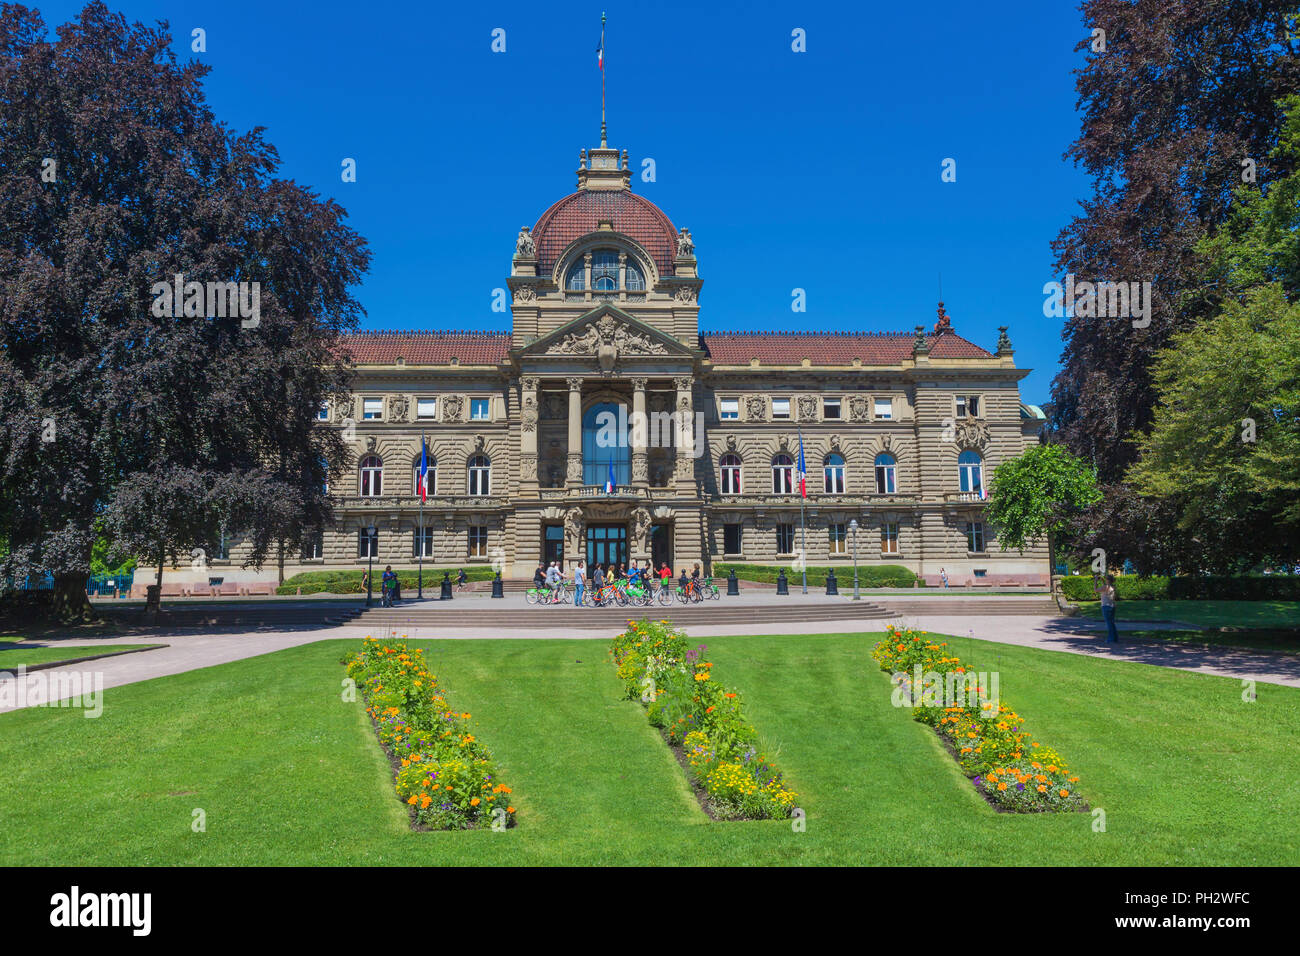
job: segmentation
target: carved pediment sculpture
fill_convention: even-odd
[[[598,353],[602,347],[611,348],[620,354],[668,354],[666,346],[620,321],[610,314],[606,314],[579,330],[569,332],[559,341],[554,343],[546,350],[546,354],[592,355]]]

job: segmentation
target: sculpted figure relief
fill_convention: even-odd
[[[677,238],[677,257],[682,258],[693,256],[694,250],[694,244],[689,229],[683,228],[679,230]]]
[[[531,234],[529,227],[523,225],[517,238],[515,258],[529,258],[535,256],[535,242]]]
[[[653,340],[646,334],[636,331],[615,319],[612,315],[606,314],[596,321],[577,331],[567,333],[562,340],[551,345],[545,354],[565,354],[586,355],[595,354],[601,346],[614,347],[619,353],[650,354],[667,354],[667,349],[663,344]]]

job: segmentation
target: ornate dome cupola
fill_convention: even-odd
[[[606,147],[602,139],[602,146],[591,150],[589,155],[585,149],[581,151],[578,173],[578,190],[630,190],[631,173],[628,164],[628,155],[626,150],[622,150],[621,157],[618,149]]]

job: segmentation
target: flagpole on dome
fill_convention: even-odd
[[[601,21],[602,25],[600,41],[598,47],[598,65],[601,75],[602,116],[601,123],[601,149],[607,148],[605,75],[604,66],[604,39],[606,16],[603,11]]]

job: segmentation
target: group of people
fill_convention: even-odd
[[[573,572],[574,604],[581,608],[586,590],[590,588],[597,606],[602,605],[601,590],[609,585],[623,580],[629,586],[639,584],[650,587],[657,576],[662,587],[668,587],[672,577],[672,569],[665,561],[656,571],[650,561],[646,559],[640,567],[635,562],[626,567],[623,562],[602,564],[594,563],[588,568],[586,561],[579,561]],[[539,564],[535,572],[533,582],[535,587],[554,590],[566,578],[558,560],[545,564]],[[701,567],[696,563],[690,577],[698,583],[701,573]]]

